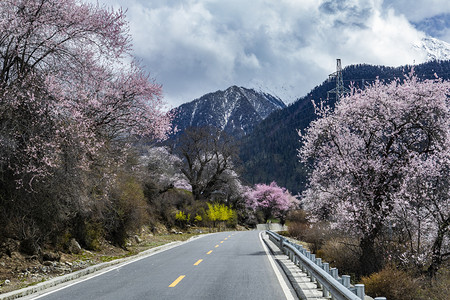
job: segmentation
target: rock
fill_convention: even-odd
[[[138,244],[142,242],[141,238],[139,236],[135,235],[134,238],[136,243]]]
[[[51,261],[44,261],[43,264],[45,266],[53,266],[53,262]]]
[[[4,242],[0,244],[0,256],[1,258],[3,254],[9,255],[7,256],[11,257],[11,252],[15,252],[19,251],[20,244],[19,241],[10,238],[6,238]]]
[[[10,280],[6,279],[4,282],[5,285],[9,285],[10,284]]]
[[[82,248],[81,247],[77,241],[73,238],[72,238],[69,243],[69,247],[68,248],[69,252],[74,254],[78,254],[80,253]]]
[[[11,258],[14,260],[24,260],[24,257],[18,252],[12,252],[11,254]]]
[[[39,256],[37,255],[34,255],[30,256],[26,256],[25,259],[29,261],[35,261],[39,260]]]
[[[46,261],[60,261],[61,255],[58,253],[48,252],[44,252],[42,255],[43,260]]]

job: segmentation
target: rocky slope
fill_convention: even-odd
[[[272,112],[286,107],[282,100],[271,95],[242,87],[233,86],[223,91],[218,91],[207,94],[198,99],[182,105],[175,109],[176,113],[174,124],[180,133],[189,127],[213,126],[219,128],[225,132],[236,137],[241,137],[250,133],[254,127],[267,117]]]

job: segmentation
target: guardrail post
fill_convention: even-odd
[[[356,294],[359,298],[364,299],[365,293],[365,291],[364,284],[355,284],[356,292]]]
[[[351,287],[350,286],[350,276],[348,275],[342,275],[342,284],[347,288]]]
[[[282,237],[280,237],[280,250],[284,253],[286,253],[284,249],[284,247],[285,239]]]
[[[305,268],[306,274],[309,278],[311,275],[308,269],[309,268]],[[305,252],[305,256],[309,259],[310,257],[310,253],[311,252],[307,251]]]
[[[322,263],[322,259],[321,258],[317,258],[316,261],[316,265],[320,267],[321,269],[323,264]]]
[[[337,280],[338,278],[338,269],[336,268],[332,268],[330,271],[330,275],[335,279]]]
[[[330,272],[329,263],[324,262],[322,268],[325,272],[326,271],[329,275]]]
[[[315,254],[310,253],[310,259],[314,264],[316,260],[315,258]],[[311,282],[316,282],[316,278],[315,277],[311,275]]]
[[[326,298],[329,298],[330,296],[330,294],[328,290],[323,286],[322,287],[322,296]]]

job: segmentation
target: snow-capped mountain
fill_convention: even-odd
[[[418,43],[414,45],[413,44],[413,48],[420,52],[425,53],[428,61],[435,60],[450,60],[450,44],[444,41],[428,36],[424,38]]]
[[[271,112],[287,107],[282,100],[269,94],[241,87],[233,86],[223,91],[218,91],[207,94],[191,102],[182,105],[175,109],[176,115],[173,123],[180,132],[189,127],[214,126],[236,137],[241,137],[251,132],[253,128],[269,115]]]

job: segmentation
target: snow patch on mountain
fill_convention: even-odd
[[[176,116],[173,124],[182,131],[188,127],[214,126],[228,133],[238,137],[243,136],[251,132],[256,125],[272,113],[272,112],[287,107],[282,100],[267,93],[260,92],[242,87],[232,86],[225,90],[207,94],[197,99],[176,108]]]
[[[419,52],[426,53],[427,61],[438,60],[450,60],[450,44],[444,41],[429,36],[425,36],[420,42],[413,44],[413,48]]]

